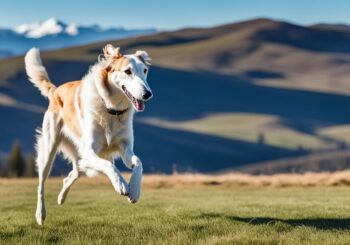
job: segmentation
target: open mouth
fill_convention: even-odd
[[[126,89],[124,85],[123,84],[122,89],[124,93],[137,111],[143,111],[145,107],[144,102],[141,100],[136,99],[134,96],[132,96],[130,92]]]

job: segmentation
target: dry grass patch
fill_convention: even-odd
[[[239,173],[233,173],[213,175],[201,174],[193,174],[189,173],[183,174],[164,175],[158,174],[152,174],[144,175],[143,180],[143,188],[165,188],[188,187],[213,186],[244,186],[261,187],[265,186],[278,187],[286,187],[327,186],[350,185],[350,170],[347,171],[341,171],[330,173],[329,172],[315,173],[310,172],[302,174],[285,174],[263,175],[254,175]],[[109,180],[104,176],[101,175],[93,178],[83,177],[78,180],[79,183],[93,185],[110,185]],[[26,185],[29,183],[33,183],[33,179],[29,179],[25,178],[21,179],[16,179],[0,178],[0,185],[11,185],[15,182],[19,185]],[[50,182],[56,183],[60,187],[63,178],[53,177],[55,178],[50,178]],[[130,173],[123,173],[123,175],[128,181],[130,177]]]
[[[346,185],[350,185],[350,171],[339,171],[341,172],[329,173],[316,173],[294,174],[257,175],[253,175],[238,173],[215,175],[191,174],[165,175],[148,175],[143,178],[143,185],[146,187],[158,188],[163,187],[182,187],[199,186],[212,185],[235,186],[272,186],[276,187],[295,186],[325,186]]]

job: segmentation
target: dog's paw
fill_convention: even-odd
[[[61,191],[58,196],[57,203],[58,201],[58,205],[60,205],[64,204],[64,202],[66,198],[66,192]]]
[[[132,175],[130,181],[129,186],[129,190],[128,201],[131,203],[135,203],[139,200],[141,191],[142,170],[142,165],[139,165],[134,167]]]
[[[139,200],[141,191],[141,187],[134,186],[130,185],[130,189],[128,197],[128,201],[133,204],[137,202]]]
[[[37,223],[40,225],[43,225],[43,223],[46,217],[46,212],[45,208],[38,208],[36,212],[36,215],[35,215]]]
[[[128,199],[129,203],[134,204],[138,201],[140,194],[138,194],[138,197],[132,197],[129,193]]]
[[[119,178],[118,183],[118,185],[117,189],[118,193],[124,196],[128,196],[129,194],[129,187],[127,183],[123,178]]]

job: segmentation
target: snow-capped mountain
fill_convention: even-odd
[[[0,29],[0,58],[15,55],[19,55],[25,53],[30,48],[34,46],[44,50],[63,48],[66,47],[80,45],[107,40],[127,38],[128,37],[149,34],[156,32],[156,30],[152,28],[146,29],[132,29],[128,30],[123,28],[102,28],[98,25],[88,26],[80,26],[75,23],[71,23],[67,24],[55,18],[51,18],[46,21],[20,25],[12,29]]]
[[[53,17],[43,22],[36,22],[29,24],[23,24],[18,26],[14,28],[14,31],[25,36],[25,37],[32,38],[40,38],[48,35],[52,35],[65,33],[71,36],[75,36],[79,33],[78,26],[74,23],[66,24],[57,20],[57,19]]]

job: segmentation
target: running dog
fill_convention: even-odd
[[[129,202],[133,203],[137,202],[140,196],[142,173],[142,163],[133,150],[133,116],[135,111],[143,111],[145,107],[145,102],[153,96],[147,81],[147,76],[151,59],[146,51],[138,51],[134,54],[124,55],[118,49],[109,44],[103,48],[103,53],[98,58],[98,62],[91,67],[89,71],[81,80],[69,82],[57,87],[50,80],[46,70],[41,61],[39,50],[34,48],[28,51],[25,57],[25,63],[26,71],[30,81],[40,90],[42,95],[49,99],[49,104],[44,116],[41,130],[38,130],[36,149],[37,153],[36,161],[39,179],[36,218],[38,224],[42,225],[46,217],[46,213],[44,197],[44,184],[51,170],[52,164],[57,152],[61,152],[72,164],[72,170],[63,181],[63,186],[58,196],[58,205],[63,204],[72,185],[82,173],[92,175],[98,172],[105,174],[109,179],[117,192],[128,197]],[[114,160],[119,156],[125,165],[132,170],[132,175],[128,185],[114,164]]]

